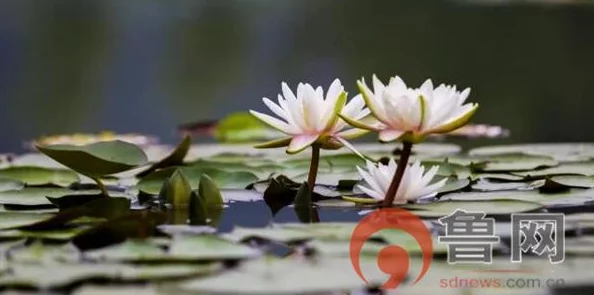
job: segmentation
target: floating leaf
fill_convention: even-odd
[[[183,164],[184,159],[188,153],[192,142],[190,136],[186,135],[171,154],[159,161],[160,162],[155,163],[145,170],[141,172],[136,175],[138,177],[142,177],[146,176],[155,171],[159,169],[166,168],[172,166],[178,166]]]
[[[11,191],[17,191],[23,189],[24,185],[25,185],[24,182],[17,180],[5,178],[0,178],[0,192]]]
[[[100,224],[78,235],[73,239],[73,243],[81,250],[86,250],[95,249],[122,242],[129,238],[146,238],[158,233],[157,226],[167,222],[167,215],[159,212],[148,212],[142,211],[140,212],[133,212],[108,221]]]
[[[9,167],[4,169],[0,169],[0,178],[10,179],[24,182],[26,184],[31,186],[46,185],[55,185],[65,187],[80,180],[77,174],[70,170],[60,169],[52,169],[39,167],[23,166],[18,167]]]
[[[580,163],[570,163],[562,164],[558,166],[550,168],[531,171],[515,172],[513,174],[520,176],[531,178],[543,178],[548,176],[565,175],[573,175],[594,176],[594,162],[582,162]]]
[[[504,154],[502,155],[492,156],[485,159],[485,164],[479,168],[480,171],[491,172],[500,172],[519,171],[532,170],[541,168],[557,166],[559,163],[551,157],[545,156],[536,156],[517,154]]]
[[[0,212],[0,229],[7,229],[16,228],[33,224],[37,222],[51,218],[54,214],[31,213],[19,212]]]
[[[119,217],[129,212],[130,200],[125,198],[115,197],[102,197],[104,198],[97,199],[87,202],[80,206],[66,209],[61,211],[57,214],[45,220],[22,227],[21,229],[32,230],[40,230],[55,229],[81,217],[93,217],[110,219]]]
[[[297,258],[275,259],[261,259],[244,263],[237,268],[216,276],[193,280],[182,283],[179,287],[182,291],[202,293],[231,294],[323,294],[341,291],[347,291],[364,288],[366,284],[357,274],[353,268],[349,257],[341,257],[323,256],[313,260]],[[385,281],[386,277],[377,266],[376,258],[370,259],[361,258],[361,268],[368,281],[379,286]]]
[[[98,249],[87,251],[83,253],[83,257],[95,261],[107,261],[142,262],[158,260],[163,260],[165,256],[165,250],[150,240],[140,240],[130,239],[118,244]]]
[[[81,206],[88,202],[104,198],[105,196],[99,193],[100,194],[83,194],[65,195],[58,198],[50,197],[46,198],[54,205],[60,209],[64,209]]]
[[[540,210],[543,206],[540,204],[532,202],[513,200],[491,200],[489,201],[441,201],[424,204],[411,204],[402,206],[406,209],[414,211],[410,211],[416,215],[422,217],[440,217],[452,214],[458,209],[464,209],[462,210],[483,212],[489,215],[508,215],[512,213],[530,212]]]
[[[588,176],[571,176],[567,175],[569,176],[554,176],[547,180],[557,183],[557,184],[569,187],[584,188],[594,188],[594,177]]]
[[[172,259],[181,260],[198,260],[202,261],[231,260],[253,258],[261,255],[261,251],[241,244],[237,244],[230,241],[214,235],[204,234],[203,235],[187,236],[179,236],[173,239],[168,254]]]
[[[162,202],[169,204],[173,206],[173,208],[184,208],[188,206],[190,202],[190,196],[192,189],[189,181],[184,174],[181,169],[176,169],[172,175],[165,181],[164,181],[161,189],[159,193],[159,197]]]
[[[100,192],[99,190],[84,190],[78,191],[65,188],[48,188],[29,187],[19,190],[0,192],[0,204],[30,206],[49,205],[53,207],[52,203],[46,197],[57,198],[67,195],[79,195],[96,194]]]
[[[482,180],[472,185],[472,189],[480,191],[495,191],[518,190],[529,190],[536,189],[543,186],[545,184],[544,180],[540,180],[529,182],[492,182]]]
[[[438,191],[438,196],[444,194],[462,190],[470,186],[471,182],[469,179],[460,179],[453,177],[448,177],[448,179],[443,187],[441,187]],[[432,181],[435,182],[439,181],[439,179],[436,179]]]
[[[588,143],[540,143],[538,144],[522,144],[510,145],[490,146],[475,148],[467,152],[472,156],[491,156],[504,154],[519,153],[541,156],[539,155],[549,156],[558,161],[577,160],[586,160],[594,158],[594,144]]]
[[[91,177],[100,177],[125,171],[143,165],[147,162],[147,158],[144,152],[140,148],[133,144],[118,140],[113,141],[107,141],[78,146],[61,144],[59,145],[37,146],[40,151],[53,159],[70,168],[84,175]]]
[[[42,243],[40,240],[36,240],[35,242],[27,246],[10,249],[7,254],[11,263],[26,263],[47,264],[59,262],[73,262],[77,261],[80,254],[77,249],[70,244],[60,245],[51,245]]]

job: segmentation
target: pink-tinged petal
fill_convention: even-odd
[[[289,134],[294,134],[298,132],[298,130],[292,126],[280,120],[269,115],[268,115],[251,110],[250,109],[250,113],[257,118],[265,123],[278,130],[284,133]]]
[[[398,139],[398,138],[402,136],[405,132],[396,130],[381,130],[379,134],[379,140],[384,143],[391,142]]]
[[[432,92],[433,92],[434,88],[433,84],[431,79],[427,79],[421,86],[420,89],[423,94],[428,94]]]
[[[287,120],[287,115],[284,109],[283,110],[280,106],[273,102],[269,99],[265,97],[263,99],[264,104],[275,114],[280,117],[286,120]]]
[[[282,82],[281,86],[283,95],[285,99],[290,100],[296,100],[296,96],[285,82]]]
[[[344,91],[344,87],[342,86],[341,82],[337,77],[331,84],[328,89],[326,96],[326,100],[328,100],[336,98],[340,93]]]
[[[293,137],[289,146],[287,150],[287,153],[292,154],[296,154],[302,151],[311,145],[318,139],[319,135],[318,134],[308,135],[298,135]]]

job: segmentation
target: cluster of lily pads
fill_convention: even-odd
[[[82,294],[122,293],[177,294],[290,294],[354,292],[381,285],[387,278],[377,267],[376,255],[388,244],[398,244],[411,254],[412,266],[421,266],[419,247],[412,237],[398,230],[379,231],[365,244],[360,263],[370,287],[352,269],[349,250],[353,230],[360,216],[383,205],[399,205],[422,218],[435,236],[444,231],[436,220],[459,209],[484,212],[497,219],[496,234],[503,239],[495,247],[495,262],[478,268],[511,269],[564,279],[568,287],[590,284],[594,250],[594,215],[590,213],[594,199],[594,144],[533,144],[479,147],[467,151],[454,144],[421,142],[434,133],[446,133],[465,124],[477,107],[473,104],[463,104],[469,92],[442,85],[434,88],[429,80],[417,89],[410,89],[396,76],[385,86],[374,77],[373,93],[360,81],[360,94],[347,103],[347,94],[336,80],[324,95],[323,89],[300,83],[294,95],[285,83],[277,104],[263,100],[282,121],[260,113],[253,113],[288,136],[258,147],[288,147],[290,157],[280,149],[252,149],[252,145],[194,144],[188,135],[176,146],[105,139],[81,144],[35,142],[36,152],[1,157],[0,168],[0,290],[30,290]],[[522,264],[509,264],[509,220],[511,212],[566,212],[566,262],[553,267],[546,260],[528,256]],[[446,247],[434,240],[434,261],[421,286],[410,287],[406,282],[395,291],[401,294],[426,294],[439,289],[441,278],[452,275],[468,276],[463,267],[445,264]],[[250,227],[238,224],[228,231],[219,231],[219,223],[229,217],[231,207],[244,208],[244,204],[256,204],[268,209],[268,227]],[[345,140],[375,130],[382,141],[401,140],[402,145],[356,143]],[[464,290],[453,288],[439,291],[454,294],[489,294],[489,289]],[[293,216],[289,222],[277,222],[278,215]],[[298,153],[311,146],[312,156]],[[475,276],[495,276],[488,272],[476,272]],[[508,278],[516,276],[514,272],[496,275]],[[244,210],[246,216],[262,214]],[[555,274],[542,271],[550,268]]]
[[[367,162],[354,154],[331,150],[320,157],[319,176],[311,199],[303,198],[310,160],[308,156],[283,157],[282,152],[247,149],[245,145],[191,145],[188,137],[175,148],[157,145],[137,146],[120,140],[82,145],[52,145],[40,147],[41,152],[7,157],[2,161],[0,200],[3,206],[0,225],[2,260],[0,264],[0,289],[33,289],[95,294],[99,292],[150,292],[154,294],[178,294],[182,292],[250,294],[291,294],[363,289],[367,287],[351,268],[348,247],[355,221],[323,220],[331,212],[364,212],[377,206],[351,200],[365,198],[365,193],[356,187],[362,181],[356,168]],[[459,208],[482,211],[498,219],[497,232],[503,239],[495,248],[495,264],[484,268],[510,267],[506,244],[509,213],[538,211],[567,212],[567,262],[554,267],[556,278],[563,277],[571,285],[591,281],[589,269],[592,262],[594,215],[587,213],[594,198],[594,144],[550,144],[483,147],[464,152],[460,147],[450,144],[422,143],[414,146],[410,158],[427,166],[439,166],[435,177],[446,181],[432,201],[401,205],[424,219],[436,235],[443,230],[435,221]],[[227,209],[219,205],[236,206],[253,201],[268,205],[272,216],[293,211],[298,222],[275,223],[263,228],[237,226],[229,232],[216,233],[217,222]],[[377,269],[375,258],[384,245],[397,244],[410,251],[413,260],[420,259],[420,250],[412,238],[398,231],[384,230],[365,244],[361,265],[369,282],[382,284],[386,276]],[[420,295],[436,289],[445,274],[465,274],[462,268],[445,264],[445,246],[435,242],[435,260],[421,287],[402,287],[397,291]],[[381,144],[355,144],[357,150],[381,162],[400,157],[400,151]],[[511,266],[525,271],[552,269],[547,260],[526,258],[526,263]],[[76,165],[92,161],[96,164],[83,168]],[[482,294],[490,290],[477,290],[473,294]],[[461,290],[446,290],[455,295]]]

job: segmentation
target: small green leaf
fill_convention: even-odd
[[[154,195],[158,194],[164,182],[177,170],[181,170],[189,181],[193,189],[198,189],[199,180],[203,173],[210,176],[212,180],[216,183],[218,187],[226,189],[237,188],[244,188],[248,185],[258,180],[257,176],[251,172],[243,171],[228,172],[223,170],[212,168],[205,168],[198,166],[181,166],[176,167],[170,167],[156,171],[140,179],[140,180],[135,186],[140,190],[145,193]]]
[[[312,196],[307,182],[304,182],[300,187],[295,197],[294,203],[296,208],[297,207],[301,207],[310,208],[312,205]]]
[[[198,193],[204,200],[205,204],[207,208],[214,207],[218,207],[216,206],[222,207],[224,202],[223,198],[221,194],[220,190],[217,186],[209,176],[205,174],[203,174],[200,179],[198,189]]]
[[[189,221],[191,225],[208,225],[207,207],[205,203],[206,201],[196,192],[192,190],[190,197],[190,202],[188,208],[189,211],[188,214]]]
[[[166,157],[159,161],[160,162],[155,163],[145,170],[141,172],[136,175],[138,177],[142,177],[146,176],[155,171],[159,169],[175,166],[182,165],[185,158],[191,146],[192,141],[190,136],[186,135],[183,139],[177,146],[173,152]]]
[[[188,206],[190,202],[190,195],[192,191],[191,185],[188,180],[184,174],[181,170],[177,169],[163,184],[159,196],[160,200],[172,205],[175,208],[180,208]]]
[[[3,169],[0,169],[0,178],[10,179],[23,182],[28,185],[32,186],[45,185],[55,185],[65,187],[80,180],[77,174],[72,171],[64,169],[53,169],[40,167],[24,166],[20,166],[18,167],[11,167]]]
[[[117,140],[113,141],[106,141],[83,145],[67,145],[63,144],[43,146],[37,146],[37,149],[51,158],[77,172],[87,176],[96,178],[129,170],[136,167],[143,165],[147,162],[147,157],[142,149],[133,144],[124,141]]]

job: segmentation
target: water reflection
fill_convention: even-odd
[[[4,132],[0,147],[3,152],[20,149],[22,140],[48,133],[111,129],[122,132],[140,132],[158,135],[173,142],[175,125],[181,122],[216,118],[233,111],[260,107],[261,96],[275,97],[281,80],[293,84],[303,80],[326,85],[339,76],[353,94],[357,78],[375,73],[382,77],[399,74],[414,85],[431,76],[436,81],[472,87],[472,98],[482,105],[475,121],[506,125],[514,134],[508,141],[586,141],[594,139],[594,126],[585,123],[594,105],[588,91],[593,82],[594,54],[594,5],[545,5],[535,4],[491,6],[465,2],[439,1],[375,1],[373,6],[366,1],[344,0],[304,1],[116,1],[0,1],[0,120]]]

